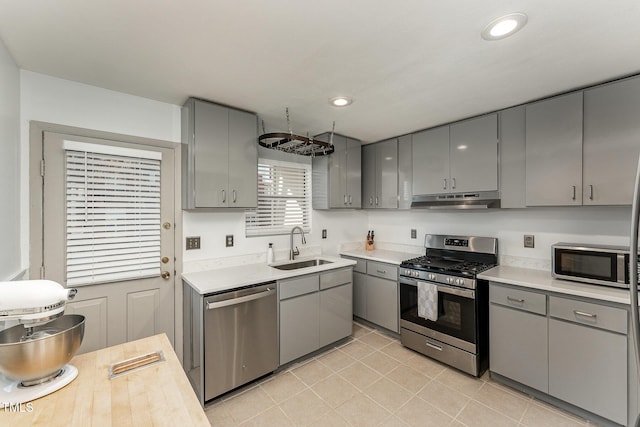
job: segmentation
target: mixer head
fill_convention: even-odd
[[[44,324],[63,315],[67,300],[73,299],[77,291],[73,289],[66,289],[58,283],[48,280],[27,280],[21,281],[0,282],[0,321],[16,320],[28,327]]]

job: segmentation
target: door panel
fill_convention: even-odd
[[[196,143],[194,155],[195,167],[195,187],[196,207],[226,207],[229,201],[228,188],[228,170],[229,166],[228,149],[229,127],[229,110],[224,107],[210,103],[195,100],[195,139]]]
[[[362,208],[376,208],[376,163],[376,145],[366,145],[362,147],[361,159],[362,163]]]
[[[107,346],[107,297],[99,298],[82,301],[73,301],[67,304],[64,314],[77,314],[85,316],[85,328],[83,340],[77,354],[80,354],[97,350]]]
[[[449,178],[449,126],[442,126],[414,134],[412,142],[413,162],[412,166],[413,172],[413,195],[421,195],[440,194],[447,193],[450,187]]]
[[[398,139],[394,139],[378,144],[376,148],[376,190],[379,201],[378,207],[383,208],[398,208]]]
[[[228,207],[255,207],[257,203],[257,189],[256,185],[257,179],[257,120],[254,114],[233,110],[229,110],[229,186]],[[247,179],[252,175],[255,179]]]
[[[87,344],[82,346],[82,351],[89,351],[160,333],[166,333],[172,343],[174,338],[174,227],[175,223],[174,212],[174,149],[148,145],[128,143],[45,132],[43,139],[43,153],[46,167],[43,185],[43,256],[44,278],[66,285],[66,232],[65,151],[63,147],[65,139],[99,145],[157,152],[162,154],[160,170],[160,254],[166,262],[162,262],[157,276],[117,281],[101,284],[76,285],[78,292],[75,299],[69,306],[69,313],[77,312],[87,317],[85,337]],[[160,270],[167,273],[167,279],[160,277]],[[112,215],[118,216],[117,208]],[[133,247],[126,247],[128,252]]]

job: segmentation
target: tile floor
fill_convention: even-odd
[[[205,411],[212,426],[422,426],[489,426],[493,427],[508,426],[581,426],[592,425],[586,421],[524,394],[493,382],[487,374],[478,380],[423,356],[404,347],[396,339],[354,322],[354,333],[348,342],[241,389],[206,406]]]

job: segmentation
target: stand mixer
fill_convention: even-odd
[[[54,392],[70,383],[78,374],[77,368],[66,363],[76,354],[84,334],[84,315],[63,315],[67,301],[74,298],[76,289],[66,289],[56,282],[45,280],[27,280],[23,281],[0,282],[0,406],[22,404]],[[7,327],[13,323],[17,325]]]

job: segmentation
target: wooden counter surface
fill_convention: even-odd
[[[53,393],[31,402],[31,412],[27,404],[21,405],[21,412],[11,412],[0,403],[0,426],[76,426],[80,427],[93,426],[136,426],[210,426],[207,418],[198,400],[166,335],[162,334],[73,357],[70,363],[80,371],[75,380],[65,387]],[[109,365],[158,350],[163,351],[166,360],[109,380]]]

